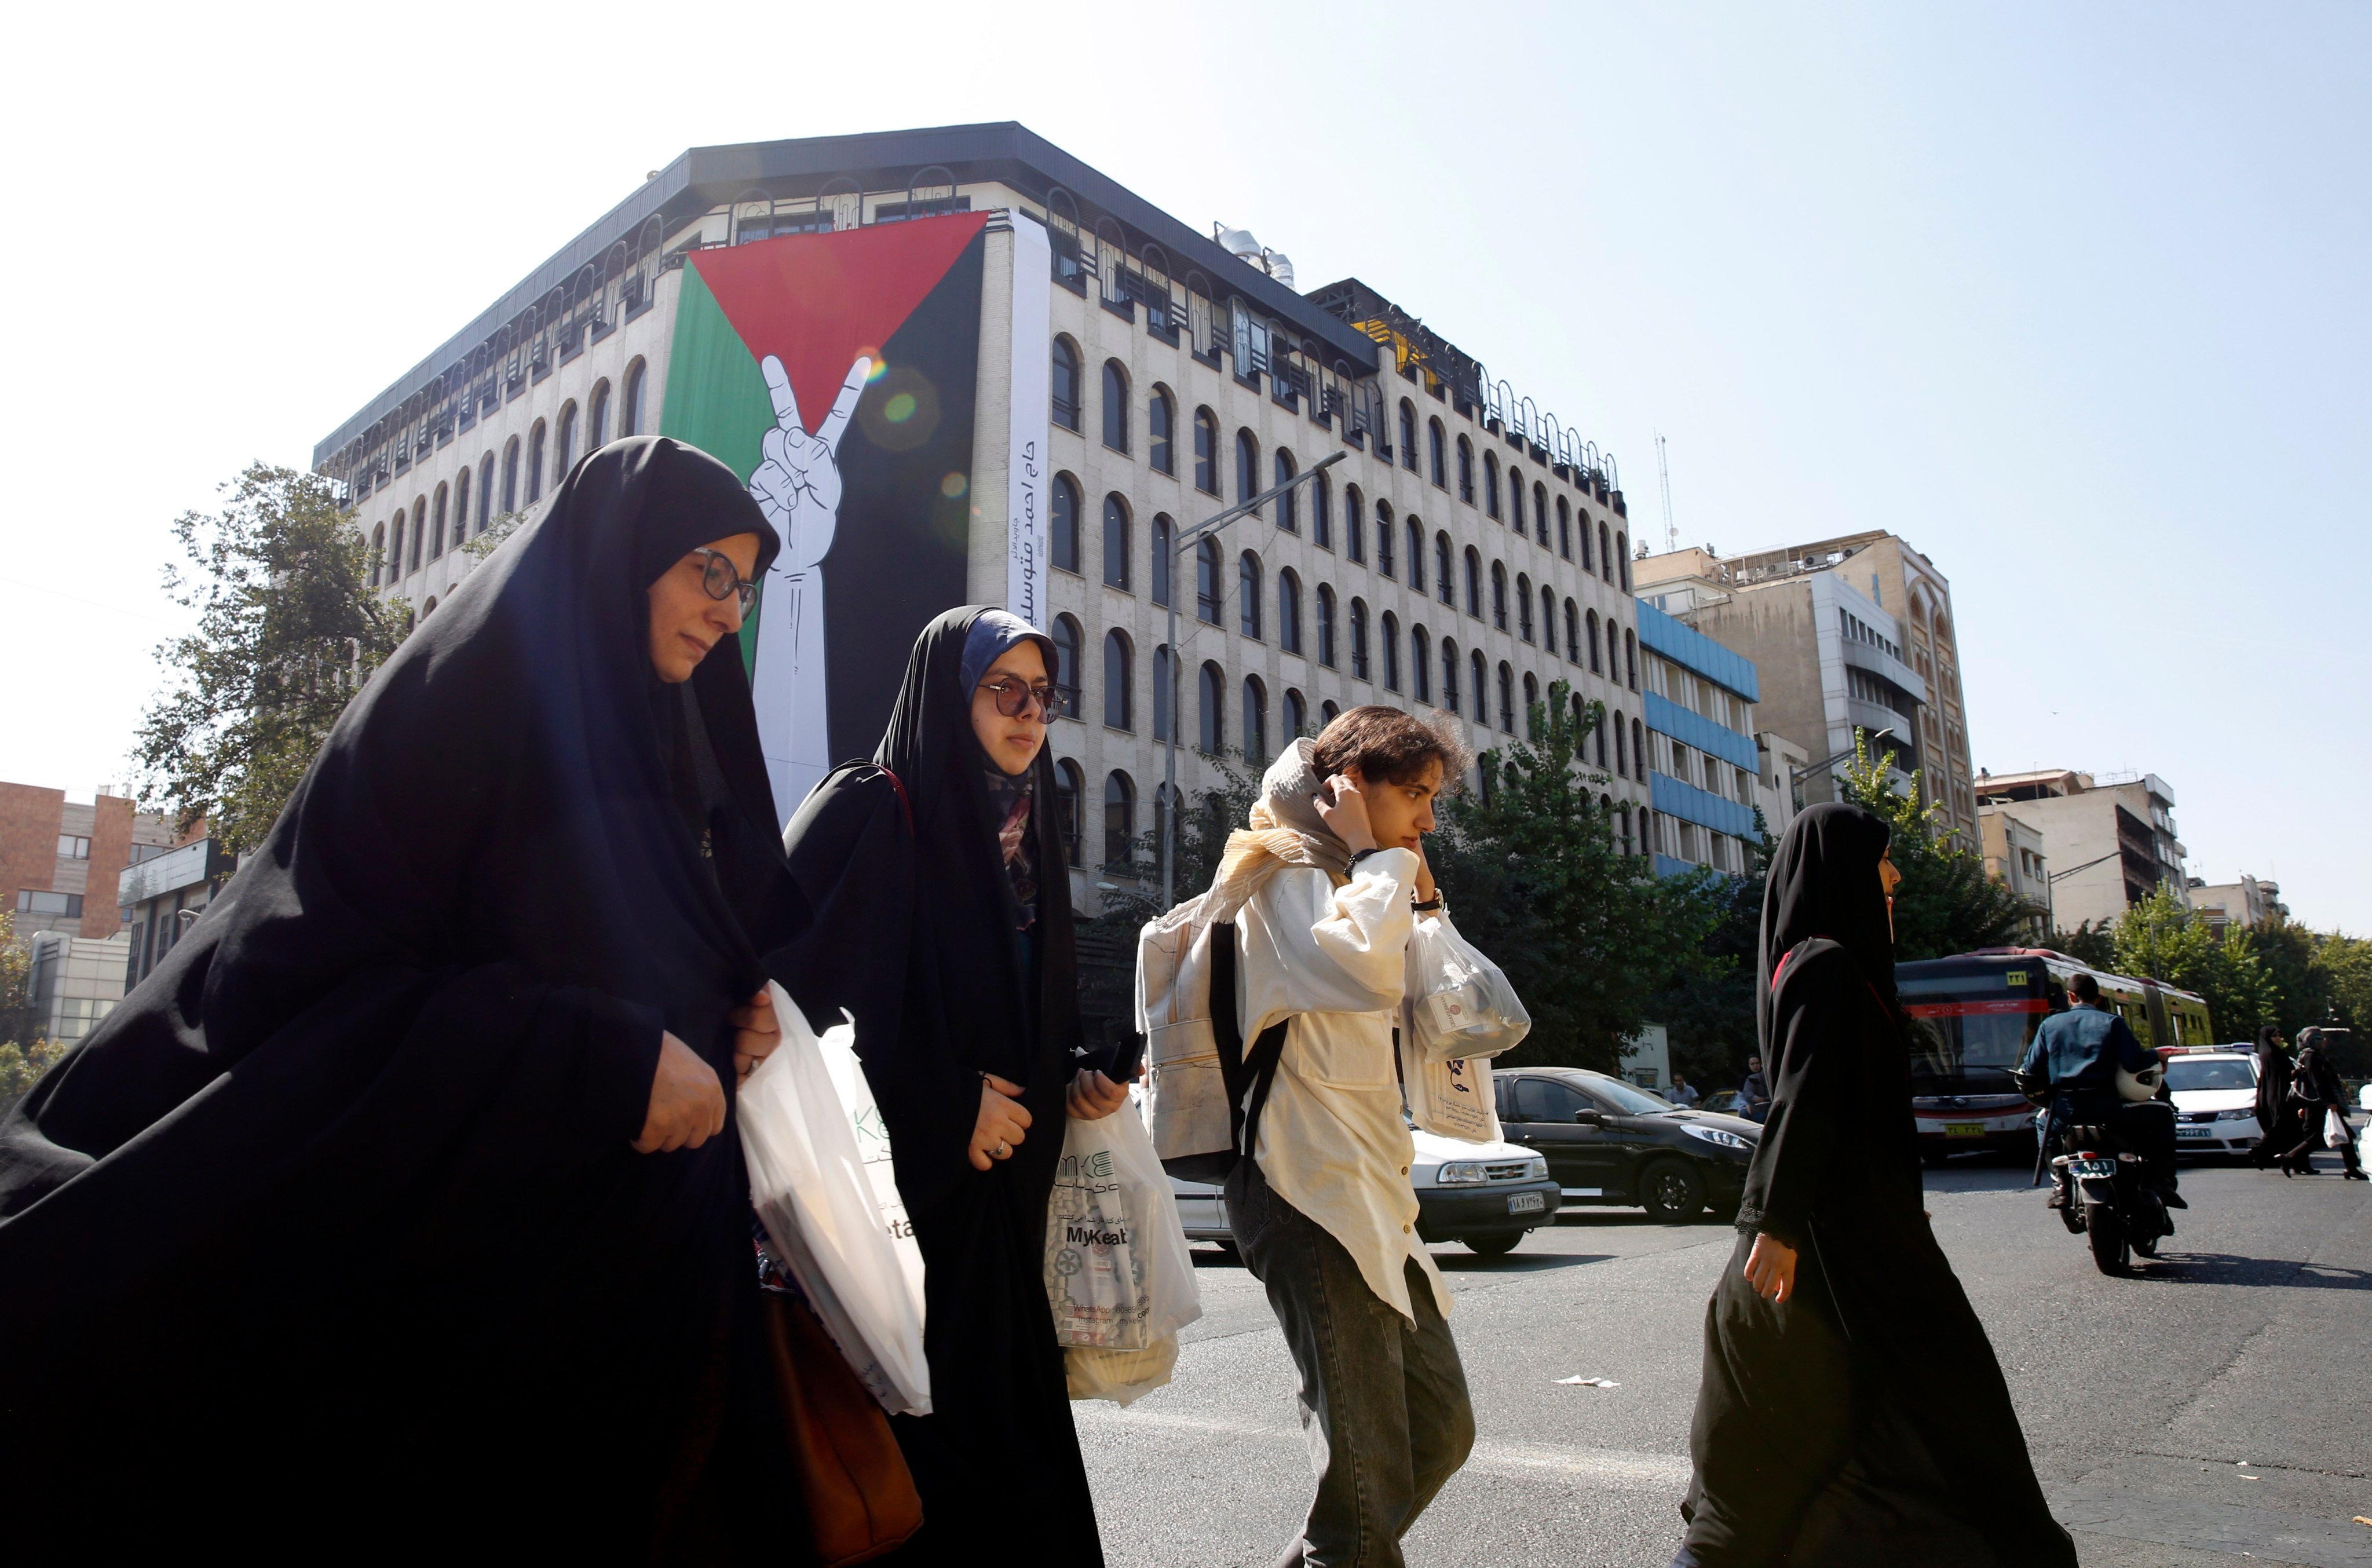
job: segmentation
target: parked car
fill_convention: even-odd
[[[1740,1090],[1719,1090],[1704,1096],[1695,1109],[1705,1112],[1730,1115],[1738,1115]]]
[[[2257,1075],[2254,1051],[2244,1045],[2162,1051],[2167,1086],[2177,1113],[2178,1151],[2185,1154],[2238,1155],[2250,1152],[2262,1136],[2255,1114]]]
[[[1622,1079],[1587,1069],[1517,1069],[1494,1076],[1500,1117],[1508,1139],[1544,1156],[1565,1205],[1639,1205],[1661,1222],[1684,1223],[1709,1207],[1723,1216],[1734,1214],[1762,1127],[1738,1116],[1680,1108]]]
[[[1507,1143],[1476,1144],[1445,1138],[1413,1128],[1414,1156],[1409,1175],[1420,1204],[1418,1234],[1425,1242],[1458,1241],[1482,1256],[1501,1256],[1513,1250],[1531,1229],[1554,1223],[1561,1197],[1542,1157]],[[1173,1179],[1171,1184],[1185,1233],[1191,1241],[1215,1241],[1232,1247],[1232,1237],[1221,1188]]]

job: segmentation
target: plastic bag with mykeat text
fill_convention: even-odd
[[[1066,1118],[1064,1142],[1050,1202],[1044,1253],[1044,1280],[1073,1399],[1103,1398],[1123,1405],[1168,1381],[1176,1358],[1176,1333],[1202,1315],[1193,1266],[1170,1187],[1134,1103],[1095,1121]]]
[[[866,1388],[890,1413],[929,1413],[929,1371],[924,1351],[924,1263],[893,1176],[887,1132],[854,1048],[854,1023],[844,1020],[818,1036],[783,987],[769,987],[783,1038],[775,1051],[739,1086],[735,1110],[747,1164],[752,1204],[781,1263]]]
[[[1414,922],[1407,948],[1403,1040],[1414,1041],[1407,1055],[1414,1062],[1436,1063],[1493,1057],[1510,1050],[1529,1035],[1530,1016],[1502,970],[1460,936],[1445,912]]]

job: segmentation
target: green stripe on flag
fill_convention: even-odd
[[[659,434],[711,453],[746,482],[761,460],[762,438],[776,425],[771,397],[756,359],[718,305],[693,263],[684,265]],[[762,598],[741,631],[745,668],[753,661],[758,623],[763,609]]]

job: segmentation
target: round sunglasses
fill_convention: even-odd
[[[731,560],[720,552],[707,547],[700,547],[689,552],[691,555],[704,558],[703,588],[714,600],[724,601],[738,596],[740,611],[746,616],[752,607],[758,589],[757,582],[741,578]]]
[[[1064,703],[1061,689],[1047,683],[1029,684],[1017,677],[1008,676],[983,682],[979,689],[991,693],[999,713],[1007,717],[1020,718],[1034,703],[1048,724],[1062,714]]]

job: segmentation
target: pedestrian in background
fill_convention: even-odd
[[[1737,1218],[1739,1239],[1706,1308],[1703,1377],[1690,1438],[1694,1472],[1681,1512],[1689,1526],[1673,1568],[2076,1568],[2072,1541],[2049,1513],[1994,1353],[1923,1211],[1921,1160],[1910,1107],[1909,1041],[1894,989],[1889,830],[1863,807],[1824,803],[1792,822],[1770,866],[1762,922],[1757,994],[1758,1037],[1775,1071],[1774,1096]]]
[[[736,633],[779,541],[736,476],[709,456],[644,436],[607,445],[573,468],[541,517],[476,568],[355,695],[265,839],[172,953],[0,1125],[0,1342],[13,1350],[5,1401],[12,1426],[41,1434],[0,1467],[0,1497],[16,1561],[238,1554],[253,1561],[473,1554],[584,1562],[762,1549],[798,1562],[800,1506],[763,1386],[744,1160],[729,1119],[734,1084],[778,1039],[754,945],[784,885],[772,802]]]
[[[2344,1179],[2367,1180],[2348,1128],[2344,1086],[2320,1043],[2321,1030],[2310,1028],[2300,1031],[2300,1049],[2294,1070],[2289,1098],[2303,1130],[2301,1140],[2284,1157],[2285,1169],[2306,1175],[2318,1174],[2310,1161],[2315,1150],[2334,1146],[2343,1158]],[[2335,1146],[2330,1143],[2331,1121],[2335,1117],[2341,1137]]]
[[[1675,1105],[1685,1107],[1693,1107],[1699,1104],[1701,1098],[1697,1090],[1688,1083],[1683,1074],[1676,1068],[1672,1077],[1672,1087],[1667,1098]]]
[[[1125,1089],[1073,1064],[1082,1040],[1071,906],[1046,730],[1060,710],[1052,640],[1005,610],[975,606],[946,611],[920,633],[875,760],[835,768],[802,804],[783,839],[797,894],[793,937],[766,962],[811,1021],[854,1016],[855,1044],[887,1126],[896,1179],[925,1263],[925,1340],[933,1411],[891,1419],[924,1505],[923,1530],[890,1560],[901,1564],[974,1563],[1004,1557],[1057,1568],[1093,1568],[1103,1560],[1043,1276],[1045,1227],[1068,1099],[1092,1116],[1125,1103]]]
[[[2261,1128],[2261,1140],[2250,1154],[2258,1169],[2267,1169],[2279,1158],[2286,1175],[2289,1169],[2288,1154],[2301,1140],[2297,1111],[2289,1099],[2294,1067],[2278,1027],[2268,1023],[2261,1028],[2256,1051],[2256,1117]]]
[[[1764,1121],[1770,1098],[1768,1082],[1763,1067],[1762,1058],[1758,1054],[1749,1058],[1748,1070],[1738,1091],[1740,1115],[1759,1122]]]

